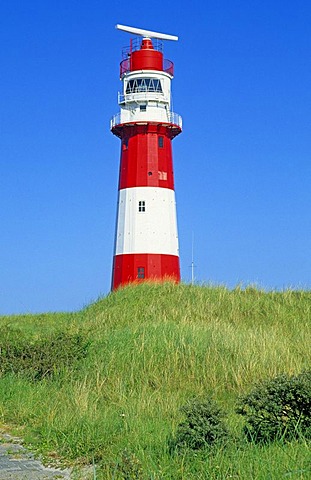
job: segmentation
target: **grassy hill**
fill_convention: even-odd
[[[300,291],[264,292],[254,288],[228,290],[223,287],[208,287],[147,283],[122,289],[76,313],[60,313],[0,317],[1,352],[0,379],[0,423],[18,431],[32,447],[45,454],[71,462],[96,463],[96,478],[161,479],[249,479],[311,478],[310,450],[306,441],[278,442],[262,447],[242,439],[242,418],[234,412],[239,395],[247,393],[259,380],[273,377],[282,372],[295,374],[310,367],[311,321],[311,292]],[[167,438],[173,434],[182,418],[180,407],[194,396],[212,397],[227,413],[232,440],[228,445],[196,453],[169,454]]]

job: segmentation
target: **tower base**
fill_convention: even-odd
[[[134,282],[140,282],[146,280],[162,281],[169,280],[176,282],[180,282],[180,271],[179,256],[160,254],[122,254],[114,256],[113,268],[112,289],[113,290],[123,285]]]

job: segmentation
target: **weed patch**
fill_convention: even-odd
[[[54,376],[66,368],[72,368],[78,361],[86,356],[88,348],[88,342],[80,335],[61,332],[48,336],[44,338],[34,339],[29,338],[19,330],[14,330],[8,327],[2,327],[0,330],[0,375],[4,375],[9,373],[24,376],[34,381],[39,381],[45,378]]]
[[[117,480],[141,480],[145,478],[141,463],[134,453],[129,451],[125,449],[122,453],[119,460],[115,465],[113,469],[113,477]]]

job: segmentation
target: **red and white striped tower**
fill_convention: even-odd
[[[173,77],[173,63],[163,59],[161,40],[177,40],[177,37],[139,29],[117,25],[118,29],[141,35],[134,45],[132,41],[120,66],[120,77],[123,87],[119,97],[120,112],[111,119],[111,132],[121,139],[121,150],[118,206],[112,278],[112,290],[128,283],[151,279],[158,280],[171,279],[176,282],[180,281],[179,253],[171,140],[181,132],[182,124],[181,117],[171,111],[171,81]]]

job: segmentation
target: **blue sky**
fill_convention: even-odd
[[[179,35],[179,42],[165,42],[165,56],[175,63],[173,86],[174,111],[183,116],[184,132],[173,141],[182,276],[184,281],[190,281],[191,247],[193,231],[196,281],[230,286],[253,283],[267,289],[300,288],[311,289],[311,161],[311,74],[310,61],[311,39],[311,3],[307,0],[290,1],[242,0],[155,2],[107,2],[103,0],[32,0],[26,1],[11,0],[0,2],[0,86],[0,314],[70,310],[76,310],[109,292],[115,224],[120,141],[109,132],[109,117],[118,112],[117,93],[121,86],[118,75],[122,47],[129,44],[129,35],[113,28],[118,23]]]

